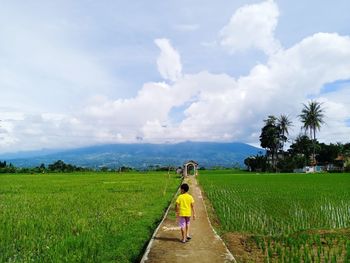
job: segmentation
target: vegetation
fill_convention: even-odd
[[[244,160],[244,164],[248,167],[249,171],[254,171],[265,172],[269,170],[270,170],[270,165],[269,163],[266,155],[258,154],[259,155],[249,157]]]
[[[161,218],[180,182],[178,178],[165,172],[137,173],[133,172],[125,173],[76,173],[69,174],[0,174],[0,262],[136,262],[139,256]]]
[[[107,166],[100,166],[99,168],[95,169],[68,164],[61,160],[58,160],[51,164],[46,167],[44,163],[39,166],[30,168],[28,167],[16,167],[11,163],[9,164],[5,161],[0,161],[0,173],[33,173],[31,174],[38,173],[63,173],[84,172],[92,172],[96,171],[107,172],[129,172],[137,170],[131,167],[122,165],[122,166],[113,169]],[[158,165],[150,165],[146,168],[138,169],[138,171],[144,171],[142,172],[149,171],[174,171],[176,170],[175,166],[163,166],[156,164]]]
[[[282,132],[281,126],[277,124],[277,119],[276,117],[271,115],[272,116],[268,116],[268,119],[264,120],[265,124],[265,125],[262,129],[260,137],[261,146],[266,149],[268,153],[271,157],[271,164],[274,169],[275,169],[276,165],[276,160],[278,153],[279,150],[286,139]]]
[[[64,163],[62,160],[59,160],[47,166],[49,167],[46,167],[44,163],[39,166],[31,168],[22,168],[16,167],[10,163],[8,165],[6,161],[0,162],[0,173],[54,173],[62,173],[83,172],[91,172],[92,170],[93,169],[81,167],[69,164]]]
[[[277,120],[277,123],[279,127],[282,140],[282,149],[283,151],[285,141],[287,141],[287,137],[285,136],[289,135],[289,129],[292,125],[292,123],[287,115],[282,114]]]
[[[320,130],[321,124],[325,123],[324,122],[323,120],[324,116],[324,113],[323,115],[324,110],[321,107],[322,104],[316,101],[311,101],[307,104],[309,105],[303,104],[303,107],[302,112],[299,116],[303,124],[303,128],[307,131],[305,132],[310,131],[310,138],[312,138],[316,141],[316,130]]]
[[[309,105],[303,104],[304,106],[302,110],[302,112],[299,116],[299,117],[303,124],[303,128],[305,129],[305,132],[310,131],[310,136],[313,140],[313,151],[312,162],[314,166],[316,164],[315,155],[316,130],[320,130],[321,124],[325,123],[324,122],[323,120],[324,116],[324,109],[321,108],[322,104],[316,101],[311,101],[307,104]]]
[[[317,164],[323,166],[323,170],[330,171],[350,171],[350,143],[344,144],[339,143],[335,144],[331,144],[319,143],[316,139],[316,132],[324,122],[324,110],[321,103],[314,101],[310,101],[307,105],[303,103],[303,108],[299,117],[302,123],[302,129],[306,132],[297,136],[291,144],[289,149],[285,151],[284,146],[287,141],[290,141],[287,136],[289,135],[289,129],[292,125],[292,123],[287,115],[282,115],[278,118],[273,115],[269,115],[264,121],[264,125],[261,130],[260,141],[261,147],[265,148],[266,152],[265,156],[260,154],[246,158],[244,162],[249,171],[267,172],[265,171],[292,172],[296,169],[300,169],[306,166],[314,166]],[[307,136],[308,130],[310,135]]]
[[[245,255],[241,255],[240,261],[285,262],[350,262],[350,174],[264,174],[235,174],[229,171],[211,171],[207,170],[200,173],[200,182],[215,211],[220,223],[219,230],[223,233],[240,233],[244,246]],[[237,247],[233,247],[233,252],[237,251]]]

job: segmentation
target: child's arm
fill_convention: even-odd
[[[176,217],[179,217],[179,207],[177,203],[175,203],[175,207]]]
[[[193,216],[193,220],[197,219],[196,218],[194,206],[194,203],[191,203],[192,214]]]

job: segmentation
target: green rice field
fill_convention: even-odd
[[[224,237],[240,236],[244,246],[244,252],[236,256],[239,261],[250,262],[350,262],[350,174],[262,174],[240,173],[228,170],[221,171],[201,171],[199,179],[201,185],[214,210],[219,223],[217,227]],[[232,251],[235,255],[235,247]]]
[[[137,261],[170,202],[180,183],[180,179],[165,172],[135,173],[88,173],[19,175],[21,174],[0,175],[0,262],[133,262]]]

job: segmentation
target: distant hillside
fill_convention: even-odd
[[[251,155],[254,155],[263,150],[243,143],[225,143],[203,142],[183,142],[175,144],[113,144],[94,146],[62,151],[47,150],[31,152],[22,152],[17,154],[0,155],[0,160],[5,160],[12,163],[16,166],[23,167],[32,167],[40,165],[41,163],[48,164],[58,160],[63,160],[64,162],[80,166],[95,168],[106,166],[112,168],[117,168],[121,166],[128,166],[136,168],[146,168],[153,165],[158,165],[165,166],[169,165],[180,166],[186,161],[191,159],[197,161],[200,166],[209,167],[218,166],[231,167],[238,164],[242,166],[245,158]]]

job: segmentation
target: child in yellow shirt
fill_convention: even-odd
[[[186,243],[185,242],[190,240],[191,239],[189,229],[190,231],[190,222],[191,214],[193,214],[193,220],[195,220],[194,200],[192,196],[188,193],[189,188],[188,184],[185,183],[180,186],[181,193],[178,197],[176,201],[175,209],[181,230],[182,238],[182,243]]]

